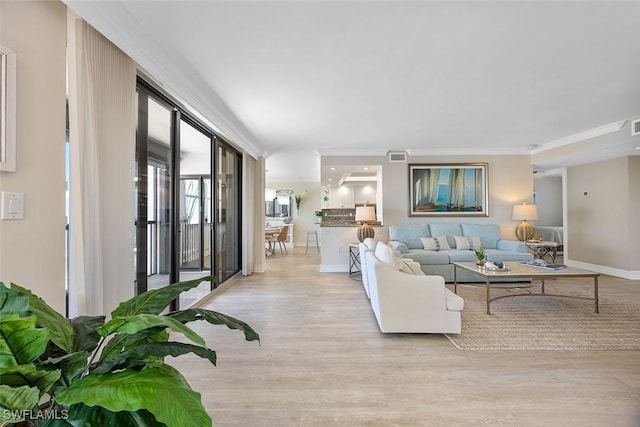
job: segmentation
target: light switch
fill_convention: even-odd
[[[24,218],[24,193],[2,192],[2,205],[1,220],[20,220]]]

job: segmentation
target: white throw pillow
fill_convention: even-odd
[[[476,236],[471,237],[461,236],[454,236],[456,243],[456,249],[461,250],[474,250],[479,248],[482,244],[480,238]]]
[[[438,248],[437,250],[451,250],[451,248],[448,242],[448,240],[446,236],[441,236],[435,238]]]
[[[419,268],[419,264],[412,264],[414,265],[408,263],[404,260],[401,259],[399,262],[399,270],[402,272],[409,274],[416,275],[420,275],[421,273],[421,269]],[[415,267],[417,270],[413,269]]]
[[[423,248],[428,251],[436,251],[438,250],[438,246],[434,238],[421,237],[422,245],[423,243]]]

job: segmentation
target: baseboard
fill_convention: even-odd
[[[616,277],[632,280],[640,280],[640,271],[634,270],[625,270],[611,267],[571,260],[567,260],[565,264],[571,267],[579,268],[596,272]]]
[[[343,272],[348,273],[350,268],[346,265],[341,264],[335,265],[330,265],[322,264],[321,263],[319,272]]]

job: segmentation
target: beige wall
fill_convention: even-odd
[[[55,1],[32,1],[24,2],[0,1],[0,41],[17,52],[17,173],[0,172],[0,191],[21,192],[25,193],[25,218],[19,221],[0,221],[0,279],[6,283],[13,282],[31,289],[56,309],[64,313],[65,303],[65,159],[65,70],[66,8],[62,3]]]
[[[631,271],[631,243],[630,228],[631,210],[630,195],[632,191],[638,192],[636,183],[636,189],[630,189],[630,157],[623,157],[590,164],[568,168],[567,175],[567,200],[568,220],[567,227],[570,259],[575,261]],[[637,210],[632,219],[637,228]]]

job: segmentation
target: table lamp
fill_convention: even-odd
[[[375,234],[373,227],[369,226],[366,221],[375,221],[376,219],[375,208],[372,206],[364,206],[362,207],[356,207],[355,220],[357,222],[361,222],[361,224],[357,231],[357,237],[360,242],[362,242],[367,238],[373,238]]]
[[[513,205],[512,216],[512,220],[521,220],[522,222],[515,228],[515,234],[520,241],[524,241],[532,239],[535,234],[535,228],[526,220],[538,220],[537,205],[528,205],[524,202],[522,205]]]

